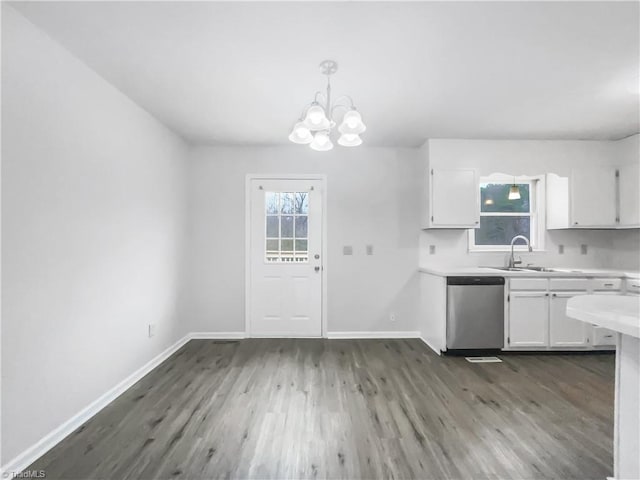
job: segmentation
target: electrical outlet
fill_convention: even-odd
[[[558,254],[564,254],[564,245],[560,244],[559,246],[558,244]]]
[[[396,314],[393,312],[391,312],[389,316],[390,322],[395,322],[396,320]]]
[[[373,245],[367,245],[366,248],[366,254],[369,255],[373,255]]]
[[[351,246],[343,246],[343,255],[353,255],[353,247]]]
[[[586,255],[588,252],[588,246],[586,244],[582,244],[581,247],[581,253],[582,255]]]
[[[150,324],[148,324],[148,337],[150,338],[156,335],[156,324],[152,323]]]
[[[429,254],[432,255],[436,253],[436,246],[434,245],[429,245]]]

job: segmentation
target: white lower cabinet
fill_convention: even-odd
[[[588,324],[579,320],[574,319],[566,315],[566,306],[568,299],[574,296],[585,294],[587,292],[569,292],[557,293],[550,293],[549,320],[549,346],[554,347],[585,347],[590,345],[590,329]]]
[[[511,292],[508,311],[509,324],[508,335],[508,343],[510,347],[546,347],[548,344],[547,340],[548,336],[548,319],[549,297],[547,292]]]
[[[621,279],[576,277],[568,278],[509,278],[509,293],[507,299],[505,326],[506,336],[505,349],[522,350],[553,350],[574,349],[583,350],[616,348],[613,344],[614,338],[609,331],[566,316],[566,305],[569,298],[590,293],[595,294],[620,294]]]

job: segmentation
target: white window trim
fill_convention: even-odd
[[[532,195],[531,224],[531,230],[535,233],[530,240],[534,252],[544,252],[546,231],[545,227],[546,223],[545,210],[545,175],[537,176],[515,176],[515,183],[530,183]],[[499,245],[493,246],[487,245],[475,246],[475,238],[474,229],[468,229],[468,249],[469,253],[503,252],[510,252],[512,248],[508,245]],[[514,183],[514,176],[500,173],[496,173],[488,176],[480,177],[479,183]],[[522,216],[522,213],[512,212],[491,212],[490,216]],[[519,242],[514,247],[514,251],[519,252],[528,252],[527,246]],[[477,205],[481,205],[480,200]]]

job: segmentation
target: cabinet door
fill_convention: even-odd
[[[509,303],[509,347],[548,347],[549,294],[545,292],[511,292]]]
[[[619,226],[632,227],[636,227],[640,226],[640,190],[638,182],[640,175],[640,167],[637,163],[633,165],[626,165],[619,168],[619,200],[620,204],[619,221]]]
[[[431,227],[461,228],[473,228],[479,226],[479,181],[475,170],[471,169],[441,170],[431,169],[430,197]]]
[[[597,167],[577,170],[572,170],[571,182],[570,203],[571,213],[570,226],[575,228],[586,227],[616,227],[616,185],[615,168],[609,167]]]
[[[574,319],[566,315],[566,306],[568,299],[574,296],[584,294],[587,292],[565,292],[561,293],[552,293],[550,297],[549,332],[550,347],[583,347],[589,345],[590,328],[588,324],[579,320]]]

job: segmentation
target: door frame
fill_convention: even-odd
[[[322,241],[321,254],[322,258],[321,281],[321,338],[327,338],[327,231],[327,174],[247,174],[245,182],[245,333],[245,337],[251,337],[250,331],[251,307],[251,279],[251,184],[253,180],[309,180],[320,181],[322,185],[322,217],[321,222],[322,230],[321,243]]]

